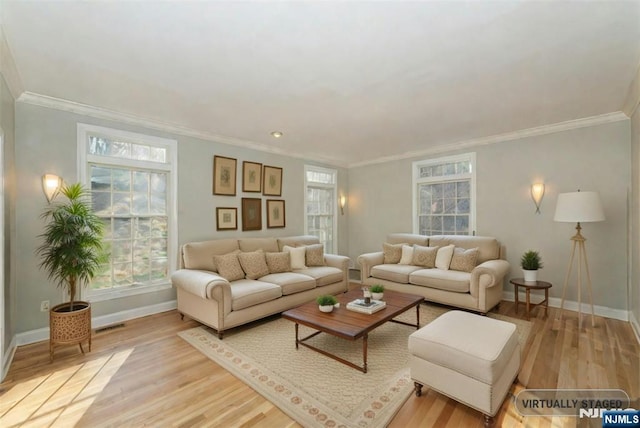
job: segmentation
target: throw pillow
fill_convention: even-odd
[[[439,247],[429,247],[417,245],[414,245],[413,257],[412,264],[418,266],[429,268],[435,268],[436,256]]]
[[[406,245],[402,245],[401,257],[398,264],[404,265],[408,265],[412,264],[414,249],[412,246]]]
[[[241,266],[245,273],[247,279],[256,279],[269,274],[269,269],[267,265],[264,253],[262,250],[251,252],[242,252],[237,255]]]
[[[285,245],[282,249],[290,254],[290,261],[292,270],[301,269],[306,269],[305,260],[306,247],[291,247]]]
[[[471,272],[475,268],[478,252],[478,248],[468,249],[466,250],[462,248],[456,247],[454,250],[450,265],[450,269],[453,270],[465,272]]]
[[[266,262],[270,273],[278,273],[287,272],[291,271],[290,254],[289,252],[271,252],[265,254]]]
[[[306,245],[306,266],[325,266],[324,257],[324,248],[323,244],[315,244],[311,245]]]
[[[453,254],[455,246],[452,244],[444,247],[440,247],[437,251],[435,263],[435,267],[439,269],[445,270],[449,270],[449,268]]]
[[[239,280],[244,278],[245,274],[242,268],[238,259],[238,254],[234,252],[229,254],[214,256],[214,258],[218,271],[221,276],[229,281]]]
[[[396,264],[400,261],[402,253],[402,246],[407,244],[395,244],[383,243],[383,247],[384,259],[383,264]]]

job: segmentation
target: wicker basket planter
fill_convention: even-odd
[[[68,302],[54,306],[50,311],[50,360],[53,361],[54,347],[58,345],[63,345],[78,344],[82,353],[84,354],[82,343],[87,340],[89,352],[91,351],[91,306],[89,302],[83,301],[74,301],[73,310],[70,310],[70,303]]]

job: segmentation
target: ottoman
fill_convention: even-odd
[[[424,385],[483,413],[485,426],[492,426],[497,413],[520,369],[520,348],[515,324],[461,311],[451,311],[442,315],[424,327],[411,334],[408,341],[410,372],[415,385],[415,394],[420,397],[423,384]]]

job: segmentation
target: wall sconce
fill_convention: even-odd
[[[60,190],[62,186],[62,178],[54,174],[44,174],[42,177],[42,182],[43,190],[47,199],[49,203],[53,200]]]
[[[542,183],[536,183],[531,186],[531,195],[534,202],[536,206],[536,213],[540,215],[540,204],[543,198],[545,189],[545,185]]]
[[[340,198],[339,202],[341,210],[341,215],[344,215],[344,208],[346,204],[346,196],[342,195]]]

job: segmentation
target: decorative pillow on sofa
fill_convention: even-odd
[[[421,246],[416,244],[412,247],[414,248],[413,255],[412,265],[419,266],[427,268],[435,268],[436,257],[439,247],[431,247]]]
[[[245,273],[242,268],[239,261],[238,257],[238,253],[234,252],[227,254],[214,256],[214,261],[216,265],[218,272],[221,276],[229,281],[232,281],[242,279],[245,277]]]
[[[398,263],[398,264],[405,265],[411,265],[413,259],[414,249],[412,246],[406,245],[402,245],[401,257]]]
[[[306,250],[305,254],[306,260],[306,266],[325,266],[324,257],[324,244],[314,244],[305,246]]]
[[[290,252],[269,252],[265,254],[265,256],[267,265],[270,273],[278,273],[287,272],[291,271]]]
[[[266,262],[264,252],[260,250],[252,252],[242,252],[237,255],[241,266],[248,279],[256,279],[269,274],[270,272]]]
[[[454,250],[449,269],[453,270],[467,272],[471,272],[475,268],[478,254],[478,248],[468,249],[466,250],[457,246]]]
[[[454,250],[455,245],[451,244],[443,247],[438,248],[436,256],[435,265],[436,268],[444,270],[449,270],[450,265]]]
[[[384,259],[383,264],[396,264],[400,261],[402,253],[402,246],[407,244],[395,244],[383,243],[383,247]]]
[[[290,254],[290,261],[292,270],[301,269],[306,269],[305,260],[306,247],[291,247],[285,245],[282,249]]]

